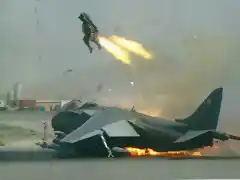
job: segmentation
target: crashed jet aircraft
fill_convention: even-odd
[[[124,109],[113,107],[102,107],[92,103],[81,104],[81,102],[75,101],[68,104],[52,118],[52,126],[57,135],[62,134],[52,142],[55,142],[47,147],[54,149],[61,154],[68,154],[68,156],[95,156],[100,157],[111,156],[115,157],[120,156],[130,155],[126,147],[143,148],[150,148],[158,152],[192,150],[208,146],[212,146],[215,138],[216,139],[224,141],[229,139],[240,140],[240,137],[235,136],[217,130],[218,120],[221,106],[223,88],[218,88],[213,91],[210,94],[196,110],[192,115],[184,119],[169,120],[153,117],[139,113],[134,110],[129,111]]]

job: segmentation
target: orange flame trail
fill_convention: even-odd
[[[128,40],[122,37],[115,36],[111,36],[110,39],[115,43],[120,46],[124,47],[125,48],[133,53],[134,53],[144,58],[149,60],[152,59],[152,55],[146,50],[143,47],[140,43],[130,40]]]
[[[124,63],[129,65],[130,63],[131,65],[131,59],[130,61],[129,55],[127,51],[121,48],[115,44],[111,42],[111,41],[104,37],[99,37],[99,43],[109,52],[118,60],[119,60]]]
[[[135,53],[135,54],[140,56],[146,59],[152,59],[152,55],[146,50],[143,47],[140,43],[130,40],[124,39],[126,38],[116,36],[112,36],[109,38],[104,37],[102,36],[98,36],[99,42],[103,48],[113,55],[117,60],[119,60],[125,64],[131,65],[131,60],[129,56],[129,52]]]

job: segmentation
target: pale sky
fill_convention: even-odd
[[[219,86],[224,86],[224,95],[223,114],[237,114],[240,104],[240,80],[239,76],[240,66],[239,58],[240,36],[239,38],[240,26],[239,22],[240,14],[240,0],[234,0],[117,0],[84,0],[0,0],[0,92],[2,93],[10,89],[15,82],[21,82],[23,86],[23,96],[27,98],[41,98],[47,99],[81,97],[83,96],[102,99],[116,103],[127,101],[130,104],[138,103],[139,105],[152,106],[163,109],[167,116],[187,114],[196,108],[196,107],[210,91]],[[95,51],[91,55],[82,41],[81,23],[77,17],[83,11],[88,13],[99,28],[101,34],[106,36],[117,35],[140,42],[154,54],[154,60],[146,62],[138,57],[134,57],[134,68],[123,65],[110,54],[104,50],[98,51],[94,45]],[[96,88],[99,83],[103,83],[103,90],[102,94],[96,94]],[[135,90],[129,86],[128,81],[135,81]],[[65,75],[62,73],[68,69],[73,69],[73,72]],[[143,102],[139,102],[140,93],[143,97]],[[112,89],[111,93],[105,92],[108,88]]]

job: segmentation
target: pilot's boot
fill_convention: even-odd
[[[89,47],[90,53],[92,53],[93,49],[92,47]]]
[[[99,47],[98,48],[100,51],[102,47],[101,46],[101,45],[98,40],[96,42],[95,40],[95,44]]]
[[[97,46],[98,44],[98,49],[101,50],[102,48],[100,44],[98,42]]]

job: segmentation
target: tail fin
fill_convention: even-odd
[[[212,91],[210,94],[196,110],[192,115],[184,119],[180,120],[180,119],[175,121],[180,122],[187,124],[189,124],[188,125],[190,129],[199,130],[216,129],[218,124],[218,120],[220,112],[221,107],[222,97],[223,88],[221,87]]]

